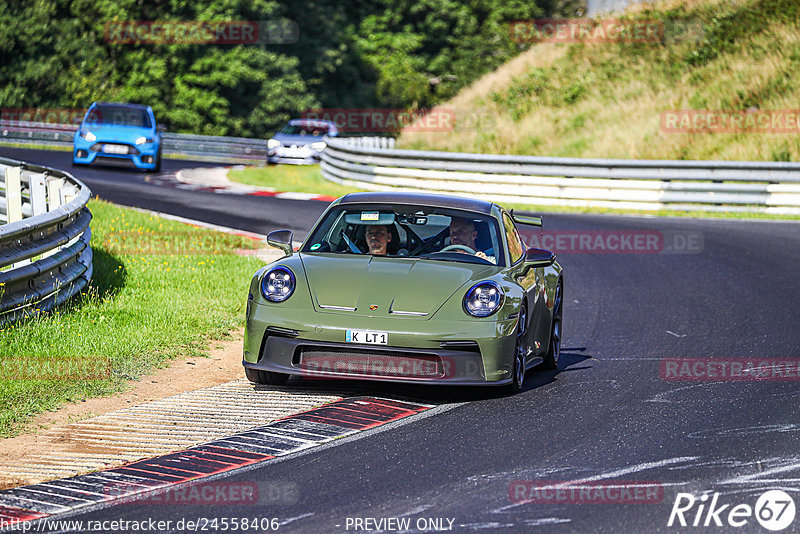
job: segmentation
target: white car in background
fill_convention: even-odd
[[[307,119],[292,119],[277,133],[268,141],[267,159],[268,163],[314,164],[320,161],[322,151],[327,147],[323,139],[326,136],[335,138],[339,133],[336,123],[330,121]]]

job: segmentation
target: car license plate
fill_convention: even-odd
[[[107,153],[116,154],[128,154],[128,148],[126,145],[110,144],[104,144],[103,148],[103,152]]]
[[[307,151],[306,151],[305,147],[287,147],[285,150],[285,155],[288,157],[304,157]]]
[[[377,345],[388,345],[388,332],[378,332],[358,330],[346,330],[346,341],[350,343],[379,344]]]

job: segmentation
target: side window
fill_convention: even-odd
[[[522,256],[524,252],[524,246],[511,217],[507,213],[503,212],[503,218],[504,230],[505,232],[512,264],[517,262]]]

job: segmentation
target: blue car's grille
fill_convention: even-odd
[[[110,155],[137,155],[140,153],[139,150],[129,145],[118,143],[114,143],[98,142],[91,146],[92,151]],[[104,149],[104,145],[111,145],[115,147],[123,147],[127,150],[124,152],[120,152]]]

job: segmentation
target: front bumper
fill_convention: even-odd
[[[267,154],[267,159],[268,163],[301,164],[316,164],[320,162],[321,156],[321,152],[307,147],[279,147],[275,149],[268,149]]]
[[[361,317],[338,313],[312,312],[317,323],[309,325],[309,311],[281,309],[279,305],[262,305],[249,302],[243,364],[247,368],[299,376],[309,379],[349,379],[448,385],[502,385],[511,383],[515,340],[516,319],[489,321],[444,321],[386,317]],[[365,318],[371,331],[388,332],[390,345],[376,345],[345,342],[345,330],[366,327]]]
[[[127,143],[116,142],[109,140],[98,140],[90,142],[78,136],[74,141],[73,152],[73,163],[87,165],[95,163],[132,165],[139,169],[156,170],[159,147],[158,142],[133,146]],[[130,153],[126,154],[117,154],[103,151],[103,147],[106,143],[117,145],[127,145]]]

